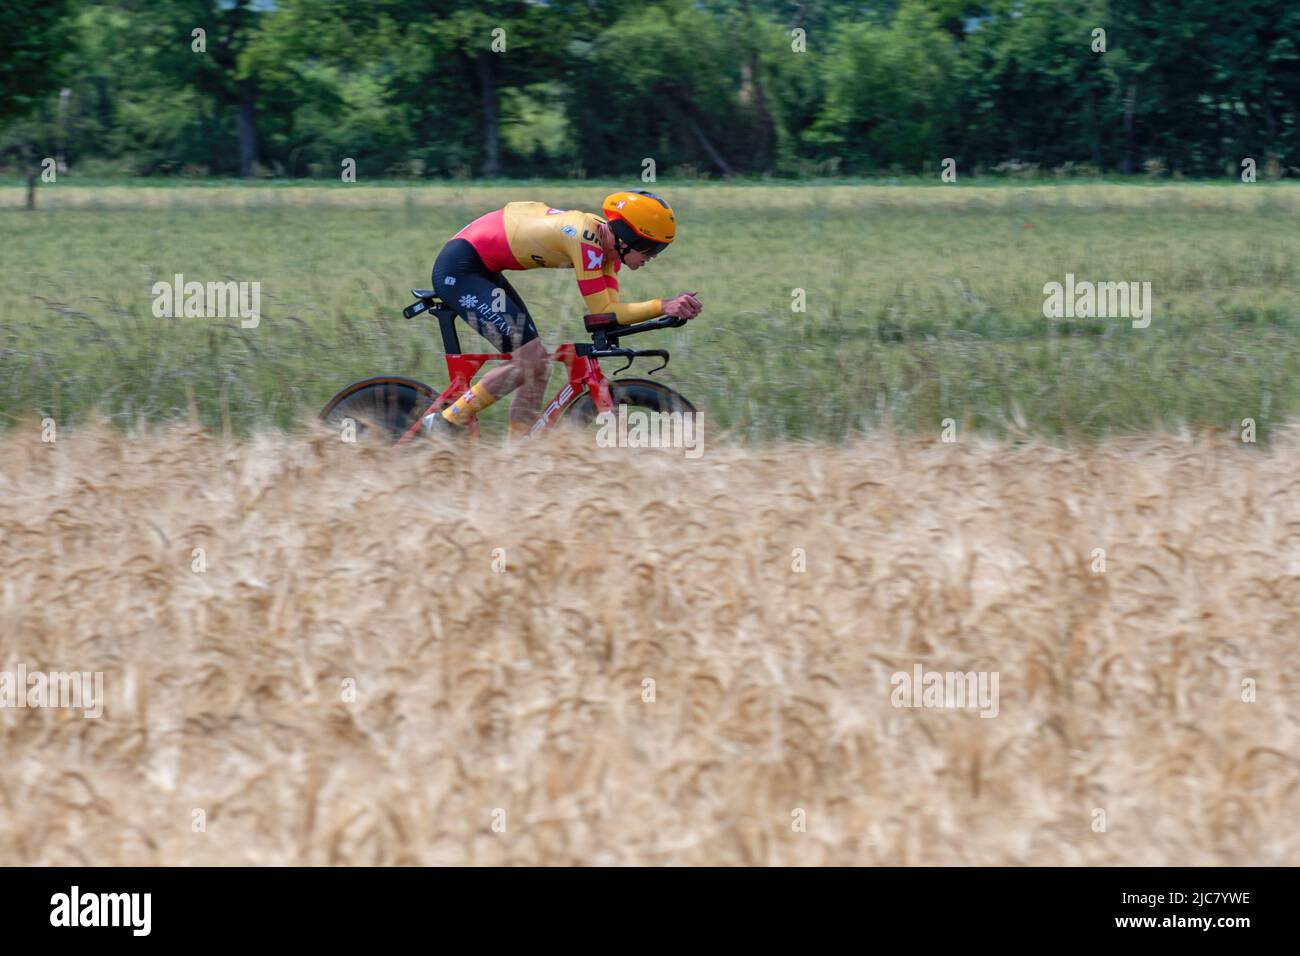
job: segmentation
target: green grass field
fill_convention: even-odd
[[[626,300],[698,289],[707,311],[686,329],[644,337],[674,353],[664,377],[706,412],[709,427],[746,440],[837,439],[884,424],[937,433],[945,417],[979,432],[1072,439],[1185,425],[1229,429],[1253,417],[1262,439],[1300,407],[1300,187],[1288,185],[724,185],[658,183],[679,214],[681,240],[648,269],[622,277]],[[404,373],[441,387],[446,376],[435,326],[401,318],[410,287],[426,285],[440,243],[471,218],[515,198],[594,210],[611,184],[529,184],[480,186],[42,186],[36,212],[23,211],[21,188],[0,188],[0,429],[51,414],[61,426],[84,421],[93,410],[127,426],[183,416],[191,394],[203,422],[244,432],[261,425],[295,426],[349,381],[382,372]],[[1150,328],[1136,329],[1125,319],[1044,319],[1043,286],[1068,274],[1091,281],[1150,281],[1154,307]],[[233,319],[154,318],[150,286],[177,273],[196,281],[260,281],[262,322],[248,330]],[[550,345],[581,337],[582,304],[569,271],[512,273]],[[804,289],[806,312],[792,311],[795,289]],[[466,331],[462,343],[477,350],[479,339]],[[499,427],[503,404],[488,414]]]

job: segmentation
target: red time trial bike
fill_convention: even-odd
[[[627,370],[637,358],[658,358],[662,362],[646,374],[653,374],[666,366],[671,358],[665,349],[630,349],[618,343],[627,336],[686,324],[684,319],[664,317],[632,325],[619,326],[613,313],[584,315],[584,326],[591,335],[591,342],[561,344],[549,357],[567,367],[568,379],[529,430],[530,436],[551,428],[558,422],[589,426],[600,413],[613,411],[621,405],[657,412],[695,413],[695,407],[676,391],[659,382],[641,378],[606,379],[599,359],[618,357],[628,362],[613,374]],[[414,379],[391,375],[374,376],[346,386],[329,401],[319,418],[332,426],[351,420],[358,436],[373,429],[399,445],[419,436],[423,418],[453,402],[470,388],[473,379],[487,362],[511,359],[508,353],[462,353],[456,326],[457,313],[431,289],[412,289],[417,300],[402,311],[407,320],[426,313],[438,319],[451,383],[440,392]],[[472,436],[478,437],[477,419],[466,426]]]

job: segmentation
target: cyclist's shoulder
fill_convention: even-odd
[[[514,201],[506,203],[504,207],[506,211],[524,214],[540,214],[545,212],[549,207],[544,203],[534,201],[526,200],[524,201]]]
[[[544,202],[529,200],[507,202],[504,208],[508,211],[526,215],[550,218],[555,217],[581,216],[586,217],[592,215],[583,211],[554,207]]]
[[[580,224],[590,229],[594,224],[602,224],[606,221],[598,215],[578,209],[569,209],[554,207],[542,202],[530,201],[518,201],[505,204],[507,211],[548,220],[560,225],[569,224]]]
[[[598,216],[578,209],[567,210],[534,203],[538,208],[534,214],[544,221],[556,238],[561,240],[565,247],[571,247],[570,251],[576,254],[581,243],[598,243],[599,227],[605,221]]]

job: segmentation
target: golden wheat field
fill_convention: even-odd
[[[94,426],[46,444],[33,426],[0,437],[0,665],[102,672],[107,704],[98,720],[65,709],[0,709],[0,864],[1234,864],[1293,864],[1300,860],[1300,724],[1295,663],[1300,645],[1300,434],[1283,435],[1267,449],[1201,438],[1135,438],[1080,448],[878,437],[847,446],[711,447],[696,461],[662,450],[595,449],[566,440],[512,449],[423,447],[399,454],[314,433],[230,442],[189,427],[128,437]],[[999,674],[999,712],[893,707],[891,674],[923,669]]]

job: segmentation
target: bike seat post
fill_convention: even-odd
[[[460,354],[462,350],[459,341],[457,330],[455,325],[456,313],[448,308],[444,307],[436,312],[442,336],[445,353],[449,355]]]

